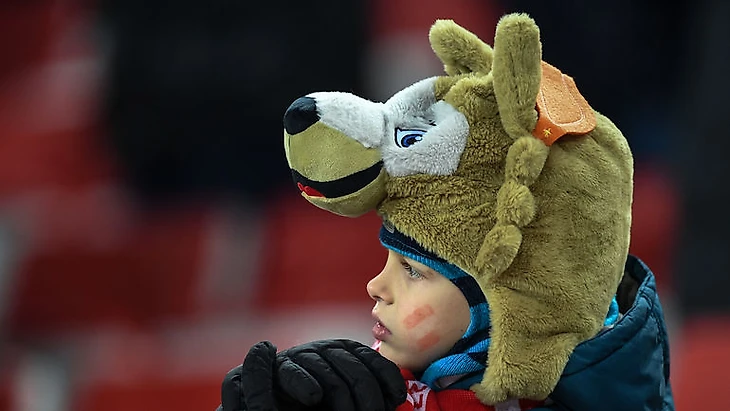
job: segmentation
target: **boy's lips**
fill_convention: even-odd
[[[378,340],[382,340],[391,334],[390,330],[387,329],[382,323],[378,321],[374,326],[372,330],[373,336]]]
[[[378,340],[382,340],[393,333],[384,325],[376,315],[373,315],[373,317],[376,322],[372,330],[374,338]]]

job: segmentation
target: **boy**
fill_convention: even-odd
[[[294,101],[284,116],[286,156],[304,198],[325,210],[353,217],[374,209],[384,218],[379,238],[390,254],[384,270],[367,285],[374,301],[376,352],[356,343],[336,339],[306,344],[279,353],[268,343],[254,346],[242,364],[227,375],[223,389],[223,409],[346,410],[441,409],[497,409],[610,410],[673,410],[666,330],[652,275],[645,265],[628,254],[631,214],[633,159],[625,138],[612,122],[586,104],[572,79],[542,60],[538,27],[527,15],[506,15],[497,26],[494,49],[451,21],[439,21],[433,26],[429,38],[448,75],[425,79],[395,94],[386,103],[373,103],[348,93],[313,93]],[[406,385],[398,374],[401,367]]]
[[[545,401],[511,400],[493,407],[482,404],[469,387],[481,380],[489,341],[489,318],[488,305],[476,281],[460,269],[430,252],[386,223],[380,230],[380,241],[389,250],[384,269],[367,284],[367,292],[375,302],[373,335],[377,339],[373,350],[354,341],[340,340],[324,340],[292,348],[276,354],[276,348],[264,342],[252,348],[243,364],[230,371],[223,382],[221,411],[266,409],[291,410],[444,410],[634,410],[661,410],[665,401],[671,401],[671,389],[661,395],[657,389],[667,384],[667,370],[662,346],[666,335],[652,274],[641,261],[632,256],[628,258],[625,277],[606,318],[604,330],[596,337],[577,347],[554,394]]]

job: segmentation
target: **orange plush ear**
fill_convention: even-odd
[[[585,99],[580,93],[574,81],[571,77],[564,74],[558,69],[543,61],[541,65],[542,71],[541,81],[536,103],[538,114],[538,120],[532,134],[547,145],[554,143],[557,139],[566,134],[585,134],[593,130],[596,126],[596,120],[593,110]]]

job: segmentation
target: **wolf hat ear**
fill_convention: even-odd
[[[520,137],[530,135],[537,122],[536,99],[540,88],[541,76],[541,46],[538,28],[529,16],[523,14],[507,15],[501,19],[496,29],[494,44],[494,59],[492,72],[494,79],[494,91],[499,106],[502,123],[505,129],[515,140]]]
[[[483,74],[488,73],[492,68],[493,49],[476,36],[451,20],[437,20],[430,29],[429,38],[433,51],[442,62],[446,73],[450,75],[468,74],[473,72]]]

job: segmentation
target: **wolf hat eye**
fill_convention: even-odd
[[[407,148],[418,142],[422,140],[423,136],[426,132],[425,130],[415,129],[405,129],[395,128],[395,142],[397,146],[403,148]]]

